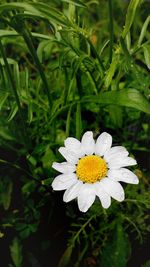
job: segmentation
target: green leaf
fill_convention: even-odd
[[[43,167],[49,169],[50,168],[52,163],[56,160],[55,156],[53,152],[50,148],[50,146],[47,146],[46,150],[44,155],[42,156],[41,161],[43,165]]]
[[[73,247],[71,246],[69,246],[65,251],[61,258],[59,262],[58,267],[66,267],[69,263],[71,256]]]
[[[73,4],[80,7],[86,8],[86,5],[81,2],[83,1],[75,0],[77,1],[66,0],[62,0],[60,1],[65,2]]]
[[[35,181],[31,180],[33,181],[30,181],[26,183],[23,185],[22,189],[21,189],[23,194],[29,194],[34,191],[34,190],[36,186],[36,185]]]
[[[11,136],[11,132],[7,129],[8,128],[0,127],[0,137],[8,141],[15,141],[15,138],[12,134]]]
[[[122,118],[122,110],[120,106],[112,105],[111,104],[108,108],[109,112],[109,114],[112,124],[113,122],[114,127],[121,128],[122,126],[123,121]]]
[[[8,122],[10,122],[15,116],[18,110],[18,106],[16,102],[15,101],[12,105],[10,114],[9,115],[7,119]]]
[[[145,34],[147,30],[148,25],[150,21],[150,14],[145,21],[142,28],[138,42],[139,47],[141,45],[143,40],[145,36]]]
[[[31,101],[28,103],[28,122],[31,123],[33,119],[33,105]]]
[[[126,16],[126,19],[124,29],[122,35],[123,38],[125,38],[131,27],[134,20],[135,15],[137,8],[142,2],[144,0],[131,0],[129,4]]]
[[[5,93],[1,93],[0,96],[0,109],[1,111],[2,107],[6,100],[9,94],[8,92],[3,92]]]
[[[150,46],[143,46],[144,55],[146,66],[147,64],[148,69],[150,69]]]
[[[20,36],[19,33],[13,30],[0,30],[0,37],[16,37]],[[48,40],[52,40],[54,39],[50,36],[38,33],[32,32],[31,31],[32,36],[42,39]]]
[[[141,266],[143,267],[150,267],[150,260],[149,260],[144,263],[145,264]]]
[[[138,90],[134,89],[122,89],[124,90],[106,92],[104,93],[100,93],[99,96],[90,96],[82,98],[82,101],[85,102],[93,102],[105,105],[109,105],[112,104],[120,106],[134,108],[138,110],[142,111],[148,114],[150,114],[150,105],[147,100]]]
[[[1,200],[5,210],[8,210],[9,207],[11,202],[11,197],[12,193],[13,185],[12,181],[7,181],[6,179],[6,183],[5,181],[2,186],[3,190],[1,193]]]
[[[105,82],[105,86],[107,89],[110,85],[112,81],[112,79],[115,73],[116,69],[118,65],[118,60],[119,60],[118,56],[114,56],[109,68],[106,73]]]
[[[128,239],[126,234],[121,224],[121,223],[118,222],[113,232],[112,236],[108,241],[102,253],[101,262],[100,266],[107,267],[113,266],[114,267],[126,267],[127,260],[130,252],[130,248]]]
[[[14,238],[10,247],[10,252],[12,260],[15,266],[16,267],[22,267],[22,247],[18,238]]]
[[[34,157],[30,154],[27,155],[27,160],[35,167],[37,165],[37,161],[35,157]]]

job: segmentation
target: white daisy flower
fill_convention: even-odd
[[[53,190],[59,191],[60,190],[66,190],[63,196],[63,201],[68,202],[77,198],[78,206],[80,211],[85,212],[91,207],[95,200],[96,196],[100,199],[103,208],[108,208],[111,204],[111,197],[120,202],[124,200],[124,190],[119,181],[132,184],[138,184],[139,181],[136,175],[124,167],[136,165],[136,160],[128,156],[128,151],[123,146],[116,146],[112,147],[112,136],[104,131],[95,142],[93,138],[93,134],[91,131],[87,131],[83,136],[81,142],[75,138],[69,137],[65,140],[65,147],[60,147],[59,151],[66,160],[66,162],[60,163],[54,162],[52,166],[53,168],[61,173],[53,180],[52,184]]]

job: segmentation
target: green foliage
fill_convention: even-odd
[[[2,204],[5,210],[8,210],[11,202],[11,197],[13,188],[13,184],[11,180],[11,179],[6,176],[5,177],[4,179],[1,179],[0,184],[0,193],[1,197],[0,200],[0,204]]]
[[[127,261],[129,254],[130,248],[128,239],[120,222],[117,222],[112,235],[113,235],[108,242],[105,247],[102,253],[101,266],[107,267],[111,266],[118,267],[125,267],[127,263]],[[109,254],[109,258],[108,256]]]
[[[21,267],[22,265],[22,247],[18,238],[14,238],[11,245],[10,244],[10,249],[11,257],[15,267]]]
[[[92,130],[95,136],[104,131],[112,133],[115,144],[121,144],[128,148],[138,160],[139,166],[135,171],[140,179],[140,184],[136,186],[127,185],[125,189],[127,199],[122,203],[112,202],[111,207],[107,210],[102,209],[98,200],[85,215],[81,214],[74,208],[73,203],[68,204],[60,214],[64,214],[69,222],[65,244],[62,255],[57,261],[59,266],[80,267],[99,266],[126,267],[130,254],[130,247],[133,239],[137,238],[136,242],[142,242],[150,228],[148,225],[150,202],[148,191],[149,143],[150,129],[149,122],[150,106],[149,102],[150,70],[150,63],[149,2],[140,0],[122,1],[73,1],[69,0],[39,1],[7,1],[3,0],[0,4],[0,110],[1,114],[0,125],[0,147],[3,152],[0,161],[1,170],[0,189],[0,206],[2,214],[0,229],[0,238],[4,239],[8,237],[11,230],[9,245],[12,262],[2,264],[17,267],[33,265],[39,265],[41,255],[34,255],[35,251],[26,251],[24,245],[32,238],[36,238],[43,224],[53,229],[55,224],[58,201],[56,195],[52,191],[51,186],[55,173],[51,166],[54,161],[62,161],[58,149],[63,143],[66,137],[71,136],[80,139],[85,130]],[[50,234],[45,234],[36,245],[43,256],[42,244],[51,244],[44,247],[49,252],[53,247]],[[60,199],[58,209],[64,206]],[[56,236],[62,231],[60,227]],[[46,266],[51,265],[50,259]],[[149,266],[147,261],[143,266]],[[46,212],[46,219],[42,217]]]

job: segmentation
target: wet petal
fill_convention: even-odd
[[[68,150],[73,152],[77,155],[79,156],[77,157],[82,157],[84,154],[81,148],[81,142],[75,138],[71,137],[68,137],[65,141],[65,146]]]
[[[68,149],[64,147],[60,147],[58,150],[61,154],[68,162],[72,164],[76,164],[78,160],[78,156],[73,152],[69,151]]]
[[[112,136],[109,134],[105,132],[103,132],[98,138],[96,142],[95,149],[95,154],[98,155],[102,156],[108,151],[109,151],[112,144]]]
[[[123,167],[135,165],[137,164],[136,160],[131,157],[118,157],[115,159],[113,159],[108,162],[108,167],[111,169],[117,169]]]
[[[63,200],[64,202],[68,202],[74,199],[79,195],[81,188],[83,184],[83,182],[77,180],[77,182],[65,191],[65,192],[63,196]]]
[[[111,203],[111,199],[110,195],[107,194],[104,190],[100,183],[101,182],[97,182],[96,184],[95,182],[95,192],[97,196],[98,196],[101,202],[102,206],[102,207],[106,209],[110,207]]]
[[[109,151],[107,151],[104,155],[104,159],[108,162],[111,160],[116,159],[118,157],[124,157],[128,156],[129,152],[126,150],[127,149],[121,146],[114,146],[116,147],[111,147]]]
[[[89,209],[94,202],[95,200],[95,196],[94,187],[93,189],[92,185],[88,184],[84,184],[82,187],[78,196],[78,206],[80,211],[85,212]]]
[[[92,155],[95,151],[95,142],[93,138],[93,133],[91,131],[87,131],[83,136],[81,142],[82,146],[82,150],[84,151],[86,155]]]
[[[71,164],[67,162],[59,163],[55,162],[52,164],[52,168],[53,168],[58,171],[62,173],[72,173],[76,170],[76,166]]]
[[[139,179],[138,178],[134,173],[129,170],[125,168],[122,168],[118,170],[109,170],[107,174],[108,176],[108,178],[113,179],[115,181],[121,181],[127,183],[133,184],[137,184],[139,183]]]
[[[70,187],[77,182],[77,178],[75,174],[73,173],[71,174],[62,174],[58,176],[53,180],[52,185],[53,190],[59,191],[60,190],[64,190]]]
[[[124,191],[122,187],[119,183],[112,180],[108,178],[105,178],[100,181],[100,182],[105,192],[108,194],[113,198],[120,202],[124,200]]]

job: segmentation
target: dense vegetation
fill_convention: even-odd
[[[150,201],[148,190],[149,186],[149,178],[150,154],[149,145],[150,127],[149,123],[150,107],[149,103],[150,73],[150,35],[149,31],[150,13],[150,1],[133,0],[129,1],[111,0],[96,0],[72,1],[68,0],[36,1],[8,1],[2,0],[0,6],[0,108],[1,112],[0,127],[0,147],[1,151],[0,164],[1,168],[0,187],[0,210],[1,214],[0,237],[1,251],[5,250],[6,257],[1,253],[1,267],[26,267],[85,266],[117,267],[134,266],[149,267],[148,254],[143,257],[139,254],[132,260],[133,245],[142,248],[147,240],[147,235],[150,229],[148,224]],[[62,161],[58,149],[69,135],[80,139],[83,133],[88,130],[93,131],[96,138],[103,130],[113,135],[113,143],[125,146],[137,160],[138,164],[133,170],[140,179],[139,185],[125,185],[126,200],[121,203],[113,200],[110,209],[104,210],[97,201],[87,213],[83,214],[79,212],[75,201],[65,204],[62,200],[62,192],[52,192],[51,184],[57,173],[50,167],[54,161]]]

